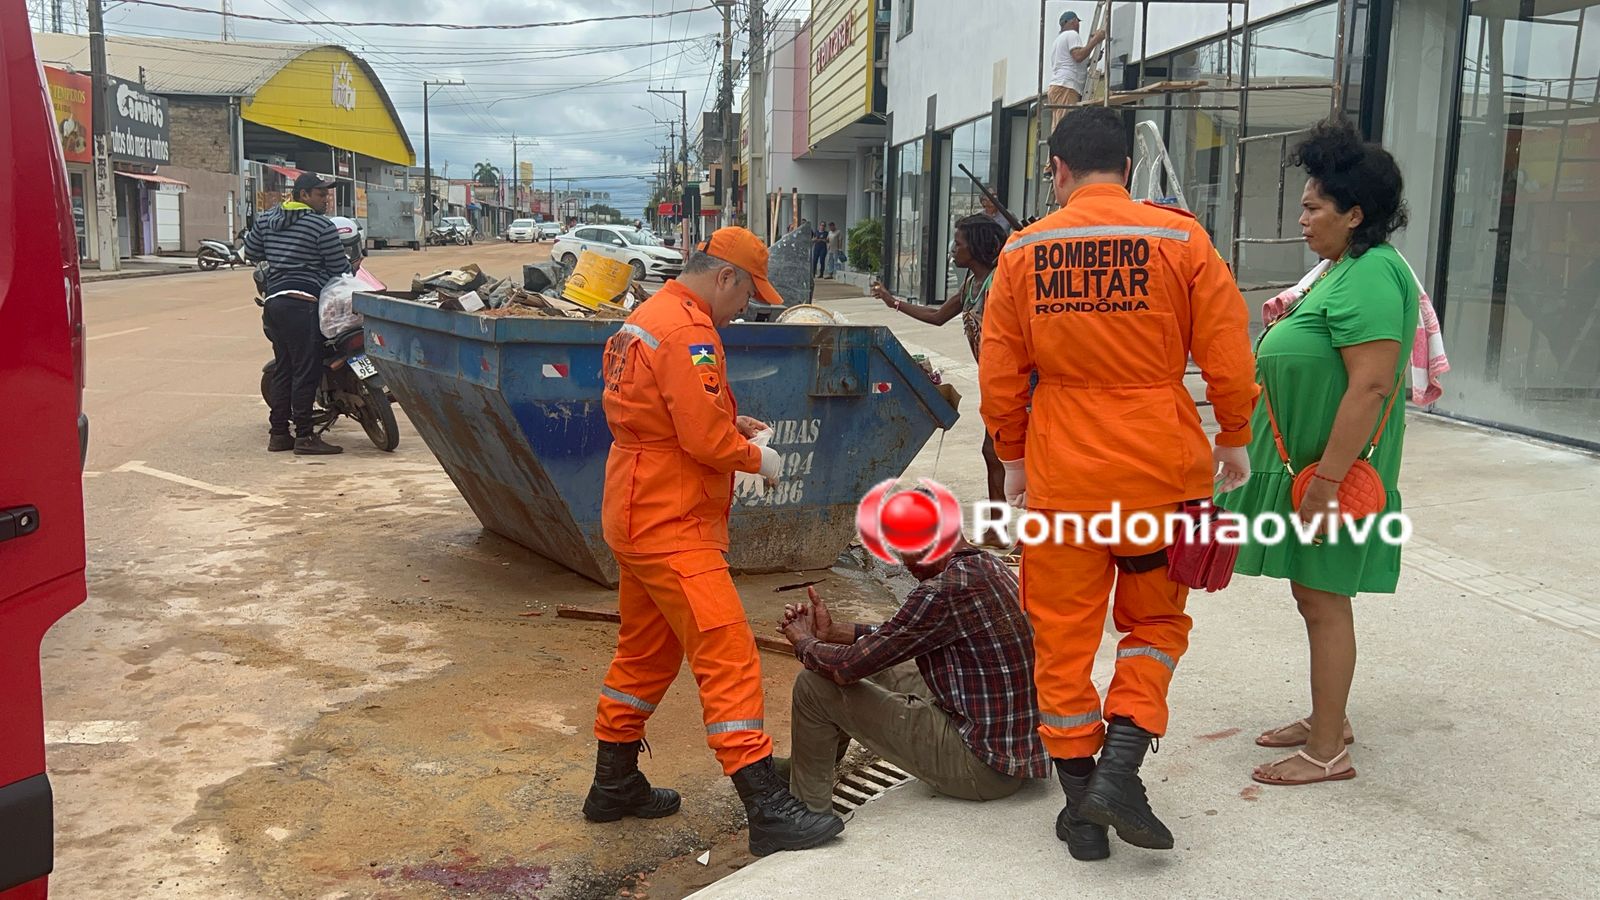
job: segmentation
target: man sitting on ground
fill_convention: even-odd
[[[999,559],[961,540],[950,554],[930,564],[908,554],[903,563],[921,583],[889,621],[879,626],[835,624],[825,603],[811,590],[811,604],[787,607],[781,630],[808,671],[800,673],[793,690],[790,791],[816,813],[830,812],[835,767],[851,737],[944,795],[971,800],[993,800],[1014,794],[1027,778],[1049,778],[1050,760],[1038,737],[1031,626],[1018,604],[1019,580]]]

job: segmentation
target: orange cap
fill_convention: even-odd
[[[745,271],[753,280],[760,300],[771,305],[784,305],[784,300],[767,278],[769,253],[767,247],[753,232],[741,227],[731,226],[717,229],[707,241],[700,243],[696,249],[727,262]]]

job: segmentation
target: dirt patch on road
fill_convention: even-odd
[[[615,624],[557,618],[561,603],[615,610],[615,594],[481,530],[433,461],[400,457],[341,473],[335,487],[307,465],[267,466],[253,484],[286,505],[266,510],[240,501],[149,507],[138,472],[98,479],[91,602],[54,636],[50,654],[53,719],[123,721],[127,743],[53,746],[50,759],[60,799],[62,868],[56,885],[68,896],[137,896],[156,888],[174,897],[323,898],[612,897],[663,862],[720,844],[744,826],[742,807],[707,747],[693,677],[685,670],[650,722],[651,754],[640,763],[653,780],[683,792],[683,812],[664,820],[593,825],[579,811],[594,770],[594,699],[615,645]],[[880,584],[852,564],[821,575],[842,615],[881,616],[894,602]],[[738,579],[751,625],[770,635],[784,603],[797,597],[772,588],[819,574],[786,573]],[[789,690],[799,665],[788,655],[763,652],[767,728],[786,753]],[[325,514],[359,498],[360,514]]]

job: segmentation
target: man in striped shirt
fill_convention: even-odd
[[[342,448],[325,442],[312,430],[313,403],[322,372],[322,342],[317,298],[331,280],[352,270],[334,224],[324,214],[334,182],[313,173],[302,173],[295,181],[290,200],[262,215],[246,236],[243,253],[247,260],[267,263],[263,323],[274,350],[274,366],[269,394],[269,451],[293,450],[296,455],[328,455],[342,452]],[[288,431],[292,420],[295,436]]]

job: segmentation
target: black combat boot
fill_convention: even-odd
[[[1138,771],[1155,735],[1137,726],[1128,717],[1114,717],[1108,725],[1098,764],[1090,778],[1077,813],[1081,818],[1116,830],[1119,838],[1135,846],[1151,849],[1170,849],[1174,846],[1173,835],[1151,810]]]
[[[595,778],[583,807],[584,816],[593,822],[613,822],[628,816],[650,819],[674,815],[680,808],[680,795],[671,789],[653,788],[637,766],[638,756],[643,740],[626,743],[599,741]]]
[[[268,448],[269,452],[292,451],[295,447],[295,439],[290,435],[286,433],[271,433],[269,436],[269,443]]]
[[[1067,770],[1068,760],[1054,759],[1057,776],[1066,796],[1066,805],[1058,815],[1055,828],[1057,837],[1066,843],[1070,854],[1073,858],[1084,861],[1101,860],[1110,856],[1108,835],[1105,827],[1082,818],[1078,813],[1091,776],[1070,774]],[[1093,763],[1092,758],[1087,760],[1092,773]]]
[[[759,857],[781,850],[801,850],[816,846],[839,834],[844,828],[844,821],[832,813],[814,813],[791,794],[774,770],[772,758],[768,756],[735,772],[731,777],[746,810],[750,833],[749,848],[752,854]]]

